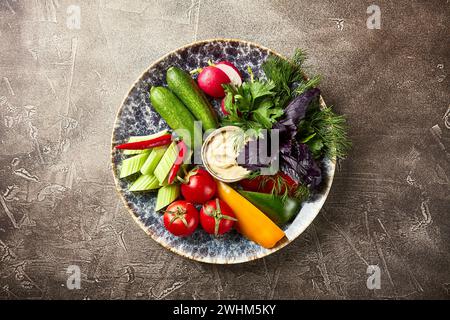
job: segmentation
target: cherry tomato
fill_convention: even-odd
[[[187,174],[185,178],[184,177],[185,182],[181,184],[181,192],[183,196],[187,201],[198,204],[202,204],[213,198],[216,193],[217,188],[216,183],[210,174],[206,170],[199,168],[195,168]]]
[[[244,190],[249,191],[259,192],[266,193],[273,193],[279,195],[285,194],[286,190],[289,192],[297,189],[298,185],[292,178],[283,172],[279,171],[279,172],[272,176],[258,176],[254,178],[250,179],[244,179],[240,181],[240,183]]]
[[[163,218],[166,229],[171,233],[176,236],[187,236],[193,233],[197,227],[199,222],[199,214],[197,210],[192,203],[186,201],[180,200],[172,203],[168,207],[164,214]]]
[[[231,229],[237,220],[235,215],[231,208],[223,201],[217,198],[213,200],[211,200],[204,204],[200,212],[200,223],[203,228],[207,233],[211,234],[220,235],[226,233],[231,230]]]

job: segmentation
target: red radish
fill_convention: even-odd
[[[234,65],[227,61],[223,61],[215,65],[215,67],[220,69],[227,75],[230,80],[232,84],[238,87],[242,84],[242,79],[240,74],[236,67]]]
[[[241,76],[241,75],[239,71],[231,62],[225,60],[220,62],[216,65],[220,65],[222,64],[227,65],[233,68],[239,76],[240,78]]]
[[[229,115],[230,113],[226,110],[225,105],[225,101],[226,97],[225,97],[221,100],[221,104],[220,106],[222,111],[225,116]],[[240,116],[242,115],[241,111],[237,110],[237,114]],[[232,102],[234,103],[234,98],[233,96]]]
[[[240,74],[238,70],[231,62],[227,61],[222,61],[215,65],[211,65],[202,69],[197,79],[199,87],[205,92],[209,95],[213,97],[218,98],[224,97],[225,93],[222,84],[226,84],[231,83],[236,86],[240,86],[242,83],[242,79]]]
[[[227,98],[223,98],[221,101],[221,109],[223,113],[225,116],[229,115],[229,112],[226,110],[225,105],[225,99]]]
[[[213,66],[208,66],[203,69],[198,76],[197,81],[199,86],[204,92],[213,97],[218,98],[224,97],[225,93],[222,84],[230,83],[230,80],[226,73],[225,73],[220,69]]]

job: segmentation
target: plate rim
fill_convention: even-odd
[[[115,191],[119,196],[123,203],[128,213],[144,232],[160,245],[173,253],[192,260],[204,263],[213,264],[238,264],[253,261],[267,256],[280,250],[298,238],[313,222],[319,213],[328,197],[334,179],[335,171],[335,159],[329,159],[332,166],[332,170],[327,180],[327,185],[319,208],[310,222],[292,239],[282,241],[276,248],[266,249],[259,254],[251,256],[240,257],[232,260],[222,260],[206,257],[199,257],[186,254],[182,251],[175,249],[175,248],[160,241],[160,238],[155,236],[136,215],[133,210],[129,205],[120,189],[119,182],[116,172],[117,167],[114,161],[114,147],[116,143],[114,140],[114,133],[116,129],[116,124],[123,106],[133,90],[143,77],[151,68],[159,63],[169,56],[179,51],[195,45],[205,44],[213,42],[237,42],[260,48],[268,52],[273,55],[286,59],[287,57],[267,47],[251,41],[235,38],[211,38],[191,42],[168,52],[152,62],[149,65],[140,75],[134,83],[130,87],[118,107],[114,119],[110,142],[111,146],[110,156],[111,170],[114,179]],[[321,107],[325,107],[326,105],[322,96],[320,94],[320,101]]]

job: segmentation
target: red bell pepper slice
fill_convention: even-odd
[[[187,146],[184,141],[181,140],[177,145],[179,152],[178,156],[169,173],[168,178],[168,184],[172,184],[175,179],[182,164],[184,160],[184,158],[188,152]]]
[[[172,139],[172,135],[170,134],[166,134],[159,137],[147,140],[122,144],[115,147],[117,149],[138,150],[148,149],[151,148],[166,145],[171,143]]]

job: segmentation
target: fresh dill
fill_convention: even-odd
[[[330,158],[345,158],[351,146],[351,142],[348,137],[346,120],[344,116],[336,114],[331,107],[320,108],[319,103],[309,106],[305,119],[300,122],[299,129],[299,136],[302,143],[306,143],[309,147],[315,158],[319,158],[323,156]]]

